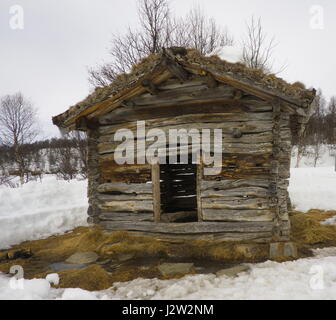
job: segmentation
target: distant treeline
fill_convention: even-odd
[[[39,141],[33,143],[20,145],[19,150],[22,160],[18,166],[16,156],[17,151],[14,147],[4,146],[0,146],[0,176],[2,176],[2,181],[8,181],[10,177],[16,176],[20,177],[24,176],[24,183],[32,179],[37,177],[41,178],[43,174],[57,174],[61,179],[70,180],[79,176],[86,179],[87,163],[87,144],[85,135],[77,132],[66,138],[56,138]]]
[[[323,96],[321,91],[319,89],[314,104],[313,112],[306,126],[304,134],[300,136],[296,127],[295,121],[292,121],[291,130],[292,128],[292,144],[298,147],[298,153],[296,166],[299,167],[302,156],[305,155],[307,148],[312,152],[316,163],[321,156],[322,145],[336,146],[336,97],[332,97],[328,103]]]

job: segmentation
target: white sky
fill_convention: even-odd
[[[0,0],[0,96],[20,91],[33,102],[38,109],[44,131],[44,136],[58,135],[58,130],[51,124],[51,117],[64,111],[71,105],[86,97],[90,89],[87,79],[87,68],[108,59],[107,50],[112,33],[121,32],[129,25],[136,26],[136,0],[115,1],[111,0]],[[184,15],[193,4],[199,4],[209,16],[213,16],[219,24],[226,26],[235,37],[236,42],[240,41],[245,28],[246,21],[252,16],[261,17],[265,29],[270,36],[274,35],[278,44],[276,51],[276,62],[279,66],[286,62],[289,66],[280,76],[291,82],[301,81],[310,87],[321,88],[327,97],[336,94],[334,82],[336,67],[336,45],[335,41],[336,23],[336,2],[332,0],[284,0],[280,1],[260,0],[172,0],[172,7],[177,15]],[[9,10],[12,5],[21,5],[24,10],[24,30],[11,30],[9,23],[11,17]],[[312,29],[310,24],[312,17],[310,10],[312,5],[320,5],[324,10],[324,28],[320,30]]]

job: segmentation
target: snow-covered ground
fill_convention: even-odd
[[[297,210],[305,212],[311,209],[330,210],[336,210],[336,173],[333,167],[321,167],[317,168],[291,168],[291,177],[289,187],[289,192],[293,207]]]
[[[62,180],[57,180],[55,176],[45,176],[41,182],[33,181],[23,185],[22,187],[16,188],[0,187],[0,249],[3,249],[26,240],[33,240],[45,238],[54,234],[59,234],[72,229],[78,226],[86,225],[87,213],[87,181],[78,181],[74,180],[69,182]]]
[[[51,275],[48,280],[38,279],[17,281],[0,272],[0,299],[332,299],[336,298],[336,247],[316,251],[316,257],[283,263],[269,262],[251,265],[251,271],[240,274],[237,278],[218,277],[214,275],[196,275],[174,280],[138,279],[128,282],[115,284],[113,288],[98,292],[90,292],[76,288],[70,289],[51,289],[50,281],[57,282],[57,275]],[[61,181],[52,176],[43,178],[43,182],[31,182],[19,188],[10,188],[0,187],[0,249],[23,241],[43,238],[70,230],[77,226],[86,224],[87,199],[86,195],[87,181]],[[313,159],[309,154],[302,159],[301,164],[302,168],[294,168],[295,162],[293,157],[289,190],[293,205],[297,210],[306,211],[313,209],[329,210],[336,209],[336,174],[333,166],[335,157],[325,147],[316,168],[312,168]],[[336,223],[332,218],[328,223]]]
[[[305,212],[311,209],[330,210],[336,210],[336,183],[335,160],[335,151],[327,146],[322,146],[320,152],[320,156],[317,161],[316,166],[314,168],[314,151],[307,147],[306,155],[300,160],[300,168],[295,168],[297,151],[295,147],[292,153],[291,174],[289,189],[290,198],[295,209],[301,211]]]

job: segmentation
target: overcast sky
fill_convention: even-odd
[[[120,1],[106,0],[0,0],[0,96],[20,91],[33,102],[38,109],[45,137],[58,135],[58,130],[51,124],[51,117],[62,112],[88,95],[90,88],[87,78],[87,68],[108,59],[107,51],[112,33],[123,32],[128,25],[136,26],[136,0],[126,0]],[[193,4],[199,4],[209,16],[213,16],[218,23],[228,27],[237,42],[241,41],[246,25],[246,21],[252,16],[261,17],[265,29],[269,35],[274,35],[278,44],[276,51],[276,62],[279,66],[286,62],[289,66],[280,76],[290,82],[301,81],[310,87],[321,88],[327,97],[336,95],[335,77],[336,65],[336,18],[336,0],[284,0],[280,1],[260,0],[171,0],[173,11],[178,15],[184,15]],[[14,5],[21,5],[24,11],[24,28],[13,30],[10,25],[10,8]],[[323,26],[315,17],[319,18],[312,6],[320,6],[324,12]]]

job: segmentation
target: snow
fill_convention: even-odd
[[[210,300],[223,299],[237,299],[241,300],[250,299],[262,300],[275,299],[331,299],[336,296],[336,271],[335,267],[336,259],[336,248],[328,249],[326,253],[322,250],[316,252],[317,256],[313,258],[303,259],[292,262],[279,263],[268,261],[264,263],[250,265],[252,270],[242,273],[237,278],[230,278],[225,276],[217,277],[214,274],[189,276],[176,280],[137,279],[127,283],[119,283],[115,285],[115,292],[107,292],[110,298],[116,297],[123,299],[189,299],[193,300],[204,299]]]
[[[328,210],[336,210],[336,173],[333,167],[321,167],[317,168],[291,168],[291,175],[289,187],[289,192],[293,207],[299,211],[307,212],[311,209]]]
[[[52,274],[47,275],[46,279],[49,283],[54,285],[58,285],[60,281],[59,275],[56,273]]]
[[[78,288],[60,289],[51,288],[49,281],[44,279],[23,280],[22,286],[15,286],[15,281],[21,280],[14,280],[4,274],[0,274],[0,299],[61,299],[70,300],[119,299],[184,299],[199,300],[236,299],[240,300],[253,299],[259,300],[306,299],[336,299],[336,248],[315,250],[315,257],[297,260],[298,261],[280,263],[268,261],[260,264],[250,264],[251,269],[233,278],[222,276],[218,277],[214,274],[200,275],[191,275],[178,279],[169,280],[145,279],[139,278],[129,282],[117,283],[110,289],[97,292],[89,292]]]
[[[293,147],[291,166],[291,174],[289,186],[289,192],[293,207],[299,211],[306,212],[311,209],[328,210],[336,210],[336,175],[334,163],[335,163],[335,151],[329,146],[323,145],[320,149],[320,155],[314,168],[314,151],[308,147],[305,154],[301,159],[299,168],[293,168],[296,165],[297,149]],[[334,221],[330,219],[329,223],[333,223]]]
[[[225,46],[220,49],[213,52],[209,55],[216,55],[220,57],[222,59],[228,62],[235,63],[241,62],[243,55],[243,51],[241,47],[237,46]]]
[[[69,182],[62,180],[57,180],[55,176],[45,176],[42,183],[34,181],[25,184],[21,187],[17,188],[0,187],[0,224],[1,228],[0,239],[0,249],[8,248],[10,246],[28,240],[35,240],[44,238],[56,234],[61,234],[78,226],[86,225],[87,213],[87,181],[81,181],[73,180]]]
[[[320,154],[317,160],[316,166],[317,168],[322,167],[335,167],[335,157],[336,151],[333,147],[326,145],[321,145],[319,150]],[[307,147],[307,148],[304,155],[301,160],[299,166],[301,168],[313,168],[314,166],[314,149],[311,147]],[[298,148],[294,147],[292,153],[292,158],[291,167],[295,168],[297,156],[297,149]]]

